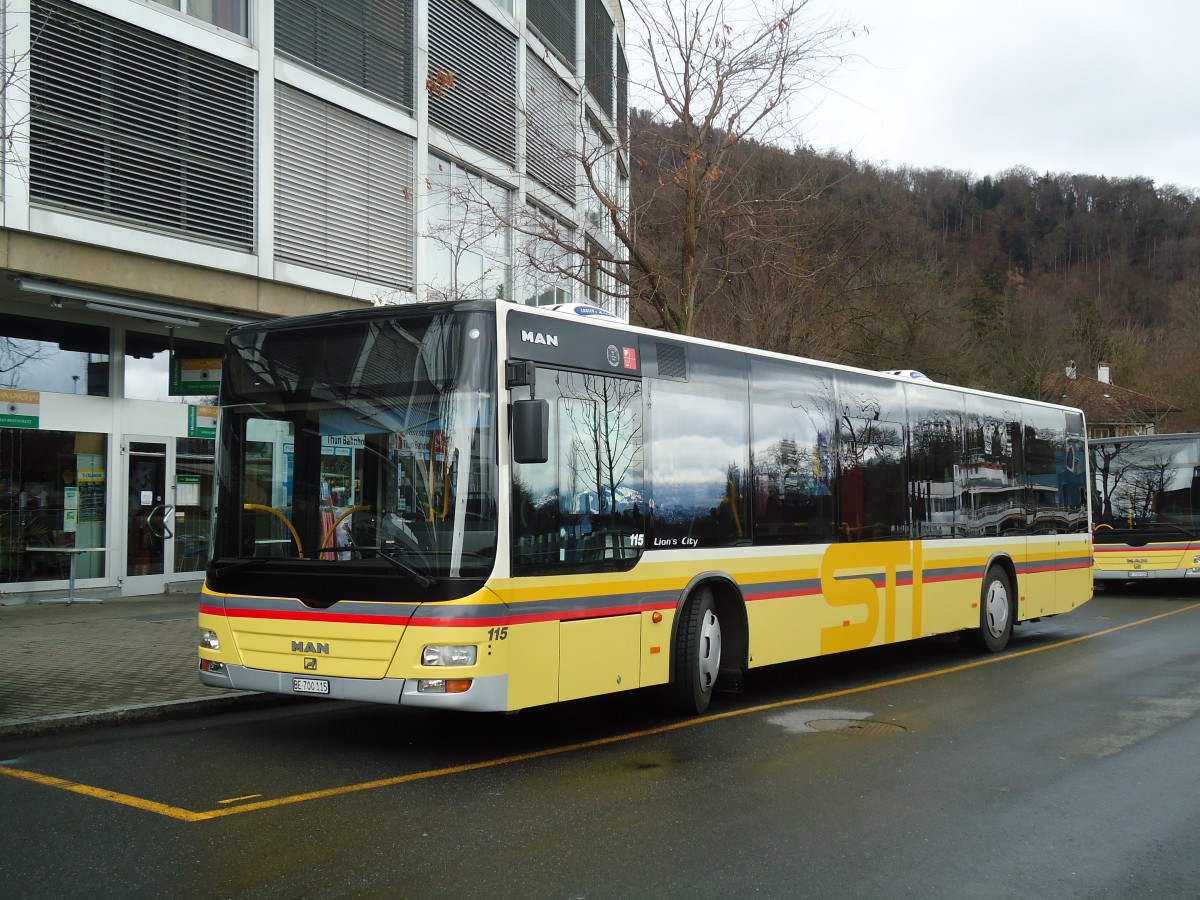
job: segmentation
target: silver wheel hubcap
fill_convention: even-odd
[[[993,637],[999,638],[1004,634],[1008,626],[1010,614],[1010,605],[1008,593],[1001,581],[997,580],[990,583],[985,602],[985,615],[986,626]]]
[[[705,613],[700,627],[699,656],[699,668],[700,684],[703,690],[707,690],[711,688],[717,679],[721,654],[721,631],[720,624],[715,612],[709,610]]]

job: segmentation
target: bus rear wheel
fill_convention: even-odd
[[[722,640],[721,626],[712,592],[703,587],[688,600],[681,611],[673,649],[670,697],[672,707],[684,714],[700,714],[708,708],[720,670]]]
[[[1015,608],[1013,591],[1010,579],[1007,572],[999,566],[992,566],[986,573],[981,591],[980,614],[980,625],[975,634],[977,644],[981,650],[991,653],[999,652],[1006,647],[1012,634]]]

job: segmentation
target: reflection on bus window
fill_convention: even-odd
[[[762,544],[822,543],[834,539],[836,514],[833,390],[831,380],[819,373],[799,371],[793,366],[768,360],[754,360],[752,364],[753,469],[754,473],[753,502],[754,543]]]
[[[751,543],[752,531],[748,500],[748,477],[750,469],[749,396],[747,364],[743,354],[709,348],[697,348],[689,355],[690,382],[661,380],[652,384],[651,403],[654,424],[651,433],[653,517],[650,545],[657,549],[717,547]]]
[[[644,543],[644,513],[641,416],[641,386],[637,381],[594,374],[539,370],[537,385],[538,396],[550,402],[550,457],[547,463],[514,465],[514,568],[519,571],[567,569],[625,568],[637,561]]]
[[[907,493],[903,474],[904,460],[904,410],[902,384],[855,377],[845,372],[837,376],[840,521],[840,539],[849,541],[870,540],[893,540],[908,537]]]

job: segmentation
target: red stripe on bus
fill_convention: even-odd
[[[358,614],[334,614],[318,612],[277,610],[235,609],[223,609],[215,607],[200,606],[199,611],[203,613],[225,616],[231,618],[253,618],[279,620],[312,621],[345,622],[364,624],[377,624],[403,626],[408,624],[411,617],[395,617]]]
[[[429,627],[489,627],[516,624],[603,618],[673,608],[673,603],[654,604],[599,608],[570,611],[552,611],[524,614],[510,612],[492,617],[442,617],[426,615],[415,615],[405,618],[297,611],[240,609],[230,610],[201,606],[200,612],[230,617],[280,620],[338,622]]]

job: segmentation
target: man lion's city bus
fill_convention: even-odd
[[[1200,434],[1164,434],[1160,435],[1094,439],[1089,441],[1094,488],[1094,578],[1099,582],[1192,578],[1200,576]]]
[[[923,378],[875,373],[631,327],[593,307],[547,310],[482,301],[381,307],[242,326],[229,332],[222,382],[213,544],[200,611],[200,679],[213,686],[455,710],[508,711],[657,685],[675,710],[704,712],[715,689],[738,689],[750,668],[935,635],[963,632],[987,652],[1005,648],[1015,624],[1073,610],[1092,596],[1089,494],[1084,416],[1074,409],[942,385]]]

